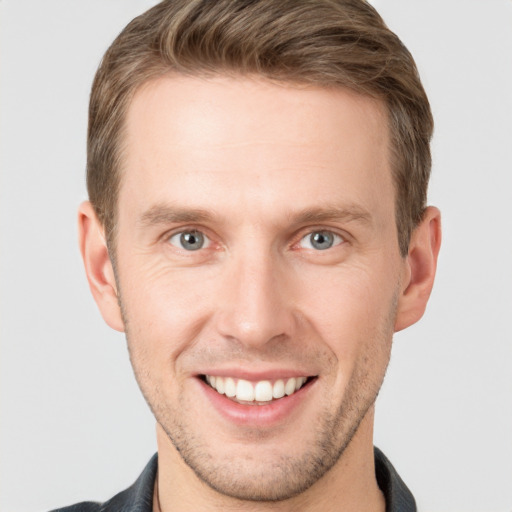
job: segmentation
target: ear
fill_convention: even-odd
[[[404,277],[398,304],[397,315],[395,325],[395,333],[417,322],[423,315],[433,286],[441,240],[441,216],[439,210],[434,207],[427,207],[421,222],[412,233],[408,254],[405,260]]]
[[[90,289],[105,322],[114,329],[123,332],[124,326],[118,300],[117,287],[113,269],[104,235],[104,230],[98,219],[90,202],[86,201],[80,205],[78,213],[79,244]]]

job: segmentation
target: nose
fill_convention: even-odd
[[[235,340],[248,348],[257,348],[292,336],[296,325],[296,318],[294,313],[292,289],[286,284],[289,280],[285,263],[268,251],[247,250],[236,258],[232,258],[224,270],[223,288],[219,295],[219,301],[217,313],[217,328],[220,335],[227,339]]]

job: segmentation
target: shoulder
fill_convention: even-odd
[[[109,500],[103,503],[89,501],[83,502],[53,510],[52,512],[152,512],[153,492],[157,469],[157,455],[155,454],[151,459],[137,480],[127,489],[119,493]]]

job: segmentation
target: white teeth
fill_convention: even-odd
[[[221,394],[224,394],[225,390],[225,382],[223,378],[216,378],[215,385],[216,390]]]
[[[254,388],[252,384],[248,381],[242,379],[238,381],[236,389],[236,399],[243,401],[254,401],[255,395]]]
[[[273,389],[272,384],[268,381],[259,381],[254,388],[255,401],[268,401],[272,400],[273,396]]]
[[[282,380],[277,380],[274,385],[273,388],[273,398],[276,399],[282,398],[285,394],[285,388],[284,381]]]
[[[296,383],[296,379],[294,378],[289,378],[285,385],[285,391],[286,395],[290,395],[295,391]]]
[[[230,397],[234,397],[236,394],[236,385],[233,379],[231,378],[226,378],[225,381],[225,392],[226,396]]]
[[[296,382],[295,389],[296,390],[300,389],[303,385],[305,383],[306,379],[305,377],[298,377],[300,378],[296,378]]]
[[[308,378],[302,377],[290,378],[286,380],[282,379],[278,379],[273,383],[268,380],[259,381],[254,383],[246,380],[240,379],[237,380],[231,377],[225,377],[206,375],[205,379],[209,385],[213,388],[220,394],[224,394],[228,397],[235,398],[240,401],[247,402],[269,402],[273,399],[278,399],[292,394],[303,386]]]

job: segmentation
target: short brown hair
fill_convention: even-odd
[[[143,83],[171,71],[191,75],[227,74],[238,75],[256,74],[277,81],[328,87],[345,87],[359,93],[383,100],[388,110],[391,139],[392,166],[396,192],[396,221],[401,254],[406,256],[412,231],[421,220],[426,204],[426,195],[431,165],[430,144],[433,128],[433,121],[427,97],[423,88],[412,56],[394,33],[390,31],[374,8],[364,0],[165,0],[129,23],[107,51],[97,72],[92,89],[89,112],[87,182],[90,200],[111,244],[114,240],[118,191],[120,187],[124,120],[133,95]]]

